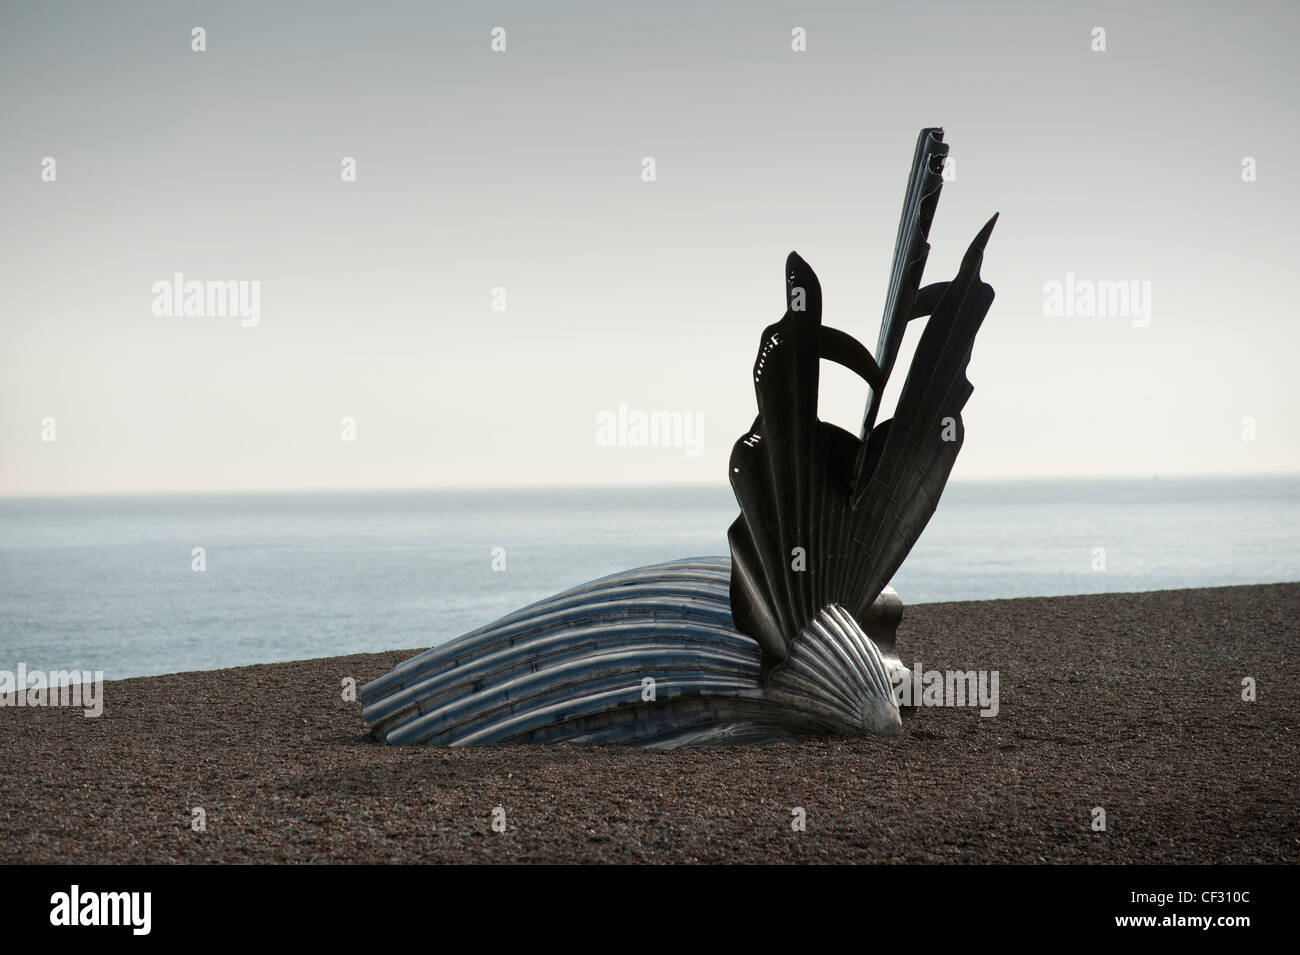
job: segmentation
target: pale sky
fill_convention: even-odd
[[[920,127],[943,125],[956,165],[933,224],[927,282],[948,280],[980,225],[1000,211],[982,272],[998,294],[974,349],[964,447],[953,478],[1285,472],[1300,470],[1300,396],[1292,283],[1300,198],[1295,5],[1283,3],[1097,3],[499,4],[219,3],[26,4],[4,0],[0,23],[0,495],[306,488],[725,483],[729,449],[756,413],[749,374],[761,330],[783,313],[783,259],[796,248],[821,277],[826,321],[874,347],[912,144]],[[260,319],[155,315],[153,285],[178,273],[188,280],[260,282]],[[697,449],[601,446],[596,417],[624,405],[631,411],[680,411],[703,423]],[[1150,289],[1149,314],[1128,316],[1045,315],[1046,284],[1131,281]],[[856,432],[866,391],[849,373],[826,366],[822,416]],[[886,400],[892,405],[916,330],[912,330]],[[356,182],[341,180],[343,157],[356,158]],[[191,29],[206,29],[206,52],[191,50]],[[806,52],[791,50],[794,28],[806,30]],[[654,157],[656,181],[642,181],[643,157]],[[493,288],[505,288],[506,311],[492,310]],[[342,441],[342,418],[355,419],[355,441]],[[491,51],[496,26],[505,28],[506,51]]]

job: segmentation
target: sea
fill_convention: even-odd
[[[103,671],[108,679],[396,649],[421,649],[444,642],[532,601],[604,574],[681,557],[727,554],[725,531],[738,512],[729,487],[690,487],[197,494],[0,499],[0,669]],[[952,482],[928,527],[893,581],[905,604],[1300,581],[1300,476],[1273,477]]]

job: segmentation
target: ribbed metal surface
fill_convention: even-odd
[[[827,607],[794,645],[788,662],[760,686],[760,652],[755,640],[736,632],[729,607],[730,560],[723,558],[696,558],[629,571],[594,581],[521,609],[485,627],[420,654],[360,689],[364,717],[377,738],[393,744],[459,745],[500,742],[589,741],[665,746],[769,741],[807,733],[897,732],[897,716],[887,678],[901,604],[889,590],[864,621],[884,650],[840,607]],[[644,680],[653,679],[654,700],[644,699]]]
[[[983,254],[997,218],[996,214],[974,238],[953,281],[919,287],[929,250],[928,231],[939,198],[946,147],[939,128],[926,128],[918,138],[899,230],[887,300],[875,357],[849,333],[822,325],[822,289],[814,269],[793,251],[785,261],[787,312],[761,334],[752,375],[758,416],[733,446],[728,474],[742,512],[727,532],[734,566],[730,600],[738,630],[756,638],[768,669],[784,663],[793,643],[824,608],[836,603],[861,621],[933,516],[963,440],[962,411],[973,389],[965,374],[976,335],[993,300],[993,289],[979,277]],[[860,438],[818,418],[820,372],[824,361],[839,363],[861,376],[869,392]],[[923,317],[925,321],[891,419],[875,424],[906,325]]]
[[[867,732],[883,735],[895,735],[902,727],[891,684],[890,666],[879,649],[844,608],[835,603],[818,611],[811,623],[793,643],[786,663],[772,673],[765,695],[772,701],[786,703],[810,714],[817,714],[825,723],[824,732],[840,735],[857,735]]]

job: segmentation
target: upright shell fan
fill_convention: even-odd
[[[924,129],[917,140],[875,358],[847,333],[821,325],[821,287],[811,268],[793,252],[786,263],[787,313],[764,331],[753,373],[759,415],[733,448],[729,473],[742,513],[728,531],[731,557],[687,559],[612,575],[543,600],[407,661],[361,689],[363,715],[376,737],[387,742],[456,745],[496,742],[593,741],[659,746],[760,742],[812,734],[897,733],[902,725],[895,689],[903,667],[893,650],[902,604],[887,584],[933,513],[963,439],[961,411],[972,390],[965,376],[973,339],[993,299],[993,289],[978,278],[982,253],[997,216],[976,235],[953,282],[920,287],[946,150],[940,129]],[[817,419],[819,368],[823,358],[844,365],[863,378],[870,390],[860,437]],[[929,315],[891,420],[876,424],[881,399],[908,321]]]
[[[849,334],[821,325],[821,289],[815,273],[795,252],[786,262],[787,312],[764,332],[753,372],[759,411],[750,432],[736,441],[730,461],[731,482],[743,512],[728,532],[732,558],[731,603],[736,625],[762,647],[764,675],[787,659],[792,641],[827,607],[838,607],[861,620],[921,533],[935,509],[964,437],[960,413],[973,389],[965,376],[974,338],[993,299],[993,289],[978,278],[983,251],[997,217],[990,220],[971,243],[955,280],[918,289],[929,247],[926,239],[941,186],[945,146],[941,129],[925,129],[918,139],[877,350],[879,363]],[[816,417],[820,360],[843,364],[864,379],[870,390],[860,439]],[[875,426],[883,392],[908,320],[929,315],[893,418]]]

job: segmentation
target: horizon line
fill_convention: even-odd
[[[145,497],[172,497],[390,493],[428,492],[489,494],[527,491],[656,490],[730,488],[722,482],[662,482],[646,483],[483,485],[371,485],[223,488],[97,490],[42,493],[0,494],[0,501],[49,500]],[[1088,482],[1214,480],[1277,478],[1300,478],[1300,471],[1257,471],[1253,472],[1214,472],[1155,474],[1118,473],[1070,475],[1019,475],[955,478],[948,480],[947,485],[1010,484],[1036,482]]]

